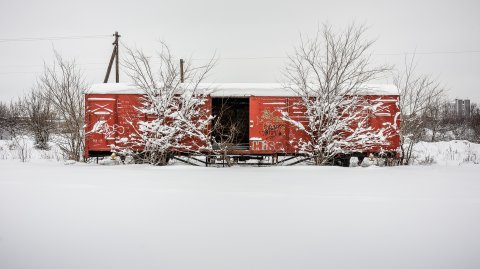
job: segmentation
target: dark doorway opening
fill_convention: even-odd
[[[212,134],[214,141],[214,148],[222,150],[249,150],[249,98],[244,98],[222,97],[220,98],[212,98],[212,115],[214,116]]]

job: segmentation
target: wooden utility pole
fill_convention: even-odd
[[[184,83],[184,60],[182,59],[180,59],[180,75],[181,83]]]
[[[104,81],[104,83],[107,83],[109,78],[114,59],[115,59],[116,71],[116,83],[119,83],[119,45],[118,40],[120,36],[117,31],[112,35],[115,37],[115,41],[111,44],[115,46],[114,47],[110,60],[106,75]]]

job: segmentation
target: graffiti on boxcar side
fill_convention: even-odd
[[[263,134],[268,137],[281,136],[285,134],[285,128],[284,124],[268,123],[264,123],[263,126]]]
[[[277,115],[275,115],[273,111],[267,110],[263,110],[262,115],[259,122],[263,124],[262,129],[263,134],[266,138],[270,138],[279,136],[283,136],[286,134],[285,129],[286,131],[285,123],[281,117]]]
[[[251,142],[251,146],[252,150],[257,151],[282,151],[284,150],[282,142],[274,141],[268,141],[256,140],[252,140]]]
[[[99,120],[95,123],[90,131],[86,132],[86,135],[95,134],[103,134],[105,138],[106,139],[110,139],[114,138],[115,134],[120,134],[120,135],[124,134],[125,130],[125,128],[124,127],[117,124],[109,125],[106,120],[103,119],[105,118],[101,118],[104,120]]]

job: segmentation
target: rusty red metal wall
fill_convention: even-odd
[[[138,122],[152,120],[155,116],[141,113],[137,110],[142,106],[142,99],[143,95],[135,94],[87,94],[85,97],[85,131],[86,135],[85,140],[85,157],[89,157],[89,152],[110,152],[112,147],[133,149],[131,150],[141,151],[142,147],[136,145],[135,140],[139,139],[138,130]],[[183,143],[195,145],[191,150],[196,150],[206,144],[192,138],[186,138]],[[211,109],[211,99],[209,96],[204,108],[206,112],[202,117],[209,117]],[[93,129],[101,122],[105,123],[100,131]],[[205,130],[206,134],[209,131]]]
[[[134,126],[138,126],[138,121],[146,119],[145,115],[138,112],[136,108],[141,106],[141,99],[142,95],[124,94],[87,94],[85,97],[85,149],[86,158],[90,152],[110,152],[112,146],[122,146],[126,138],[130,138],[136,134]],[[94,130],[101,122],[105,122],[102,128],[101,132]]]
[[[381,128],[387,128],[389,137],[387,139],[389,145],[379,146],[374,148],[371,152],[379,152],[383,150],[392,152],[397,150],[400,146],[400,137],[399,133],[401,121],[400,115],[400,111],[398,106],[399,102],[399,95],[384,95],[382,96],[364,96],[372,103],[381,103],[381,107],[377,112],[370,116],[370,126],[377,130]]]
[[[91,132],[100,122],[104,122],[109,125],[115,124],[116,110],[116,96],[112,95],[94,94],[94,95],[85,95],[85,125],[86,139],[85,143],[86,149],[86,154],[90,151],[109,151],[110,147],[111,139],[107,139],[104,135],[95,132]]]
[[[250,151],[255,154],[262,154],[285,153],[289,152],[288,144],[289,130],[288,124],[282,118],[282,112],[288,112],[288,97],[257,97],[253,96],[250,97],[249,126],[249,141]]]
[[[282,120],[282,113],[288,113],[291,118],[307,125],[305,114],[305,109],[301,104],[301,99],[297,97],[267,96],[251,96],[249,112],[249,150],[240,153],[243,154],[298,154],[297,144],[300,139],[308,140],[306,133],[293,125]],[[148,116],[138,112],[137,108],[141,106],[142,95],[134,94],[87,94],[85,98],[86,106],[85,118],[86,124],[86,158],[90,152],[109,152],[112,146],[128,146],[123,142],[136,135],[135,127],[139,120],[148,120]],[[381,111],[372,115],[368,115],[371,126],[377,129],[383,127],[387,124],[398,127],[392,130],[388,145],[375,147],[367,152],[394,151],[400,146],[400,140],[398,132],[400,124],[398,104],[398,96],[363,96],[371,102],[383,102]],[[91,132],[99,121],[104,121],[108,127],[103,134]],[[203,109],[207,110],[206,117],[211,113],[211,97]],[[362,153],[365,149],[357,149]],[[192,143],[187,139],[185,143]]]
[[[303,124],[303,126],[308,127],[308,122],[305,115],[306,109],[302,104],[302,100],[298,97],[279,97],[273,96],[267,97],[263,96],[259,97],[253,96],[250,99],[250,152],[254,154],[295,154],[299,153],[298,144],[300,140],[308,141],[309,138],[306,132],[289,123],[282,120],[282,113],[288,113],[289,117],[294,120]],[[368,113],[363,116],[368,117],[368,123],[375,131],[385,127],[388,131],[388,145],[380,145],[366,149],[359,147],[350,150],[359,152],[372,153],[387,151],[393,152],[400,146],[400,140],[398,132],[400,123],[398,104],[398,96],[387,96],[367,95],[361,97],[373,104],[379,102],[381,103],[380,109],[375,113]]]

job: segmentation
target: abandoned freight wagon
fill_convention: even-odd
[[[285,88],[280,84],[265,83],[257,84],[238,83],[220,84],[209,84],[205,83],[200,85],[198,89],[208,89],[210,93],[203,108],[208,114],[213,116],[213,122],[218,121],[235,120],[235,134],[231,134],[228,146],[223,153],[236,161],[243,161],[251,159],[259,160],[271,156],[278,161],[278,156],[297,156],[302,155],[298,148],[298,141],[309,139],[307,135],[292,124],[284,120],[283,115],[287,114],[301,122],[306,120],[304,108],[294,104],[299,102],[300,98],[295,92]],[[135,125],[131,123],[140,120],[148,120],[149,115],[141,114],[138,109],[142,104],[142,98],[144,94],[140,88],[129,84],[115,83],[94,84],[90,89],[85,91],[86,150],[85,157],[109,156],[116,146],[120,145],[134,132]],[[390,157],[397,156],[400,140],[398,132],[400,121],[398,104],[399,96],[396,87],[391,85],[370,85],[358,93],[369,102],[380,102],[382,107],[381,113],[374,113],[367,115],[369,124],[373,129],[383,128],[387,123],[391,130],[389,136],[384,144],[366,148],[358,147],[345,156],[339,156],[344,159],[352,156],[363,157],[381,153]],[[211,130],[211,137],[221,139],[224,130]],[[215,144],[211,151],[205,154],[215,155]],[[96,132],[100,125],[104,127],[102,132]],[[177,152],[186,156],[189,152]],[[138,147],[133,150],[142,151]]]

